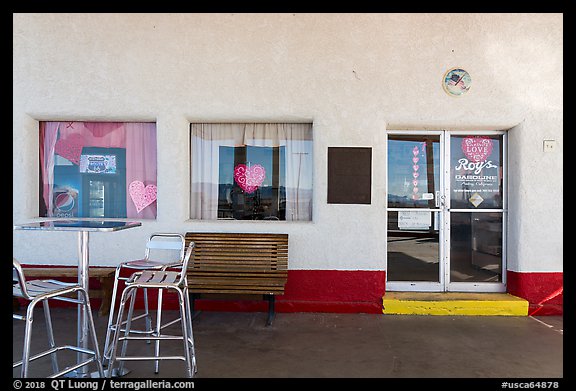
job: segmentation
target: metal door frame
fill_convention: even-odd
[[[444,279],[446,274],[445,265],[442,261],[445,257],[443,243],[445,243],[444,231],[445,217],[442,211],[442,205],[438,204],[439,199],[435,194],[436,206],[434,209],[430,208],[388,208],[388,198],[386,195],[386,212],[385,227],[387,227],[389,211],[412,210],[437,212],[440,219],[439,224],[439,278],[438,282],[422,281],[388,281],[388,277],[389,273],[386,273],[386,290],[395,291],[411,291],[434,292],[444,291],[445,282]],[[440,152],[440,179],[439,183],[440,197],[442,197],[445,187],[445,158],[445,132],[442,130],[416,130],[412,131],[400,130],[387,130],[386,141],[387,160],[385,177],[387,192],[388,192],[388,135],[433,136],[439,136]],[[388,270],[387,243],[386,237],[386,270]]]
[[[457,291],[464,292],[505,292],[506,288],[507,252],[507,179],[507,131],[457,130],[388,130],[386,136],[386,150],[388,155],[388,135],[420,135],[424,136],[435,135],[440,137],[440,199],[435,196],[437,208],[417,208],[418,211],[438,212],[439,220],[439,277],[438,282],[416,281],[389,281],[386,272],[386,289],[390,291],[408,291],[431,292]],[[480,209],[476,210],[466,209],[450,209],[450,139],[451,135],[502,135],[503,195],[503,209]],[[481,213],[492,212],[502,213],[503,226],[502,231],[502,281],[497,283],[489,282],[450,282],[450,215],[453,212]],[[387,227],[388,211],[411,210],[416,208],[388,208],[388,197],[386,197],[386,208],[385,227]],[[388,193],[388,158],[385,173],[386,188]],[[388,259],[387,255],[385,265],[388,271]],[[387,237],[386,239],[386,254],[387,250]]]
[[[502,192],[503,200],[501,209],[452,209],[450,204],[451,200],[451,196],[446,196],[445,217],[445,225],[444,230],[446,239],[444,243],[445,251],[445,256],[444,260],[445,266],[445,291],[472,292],[506,292],[507,248],[507,208],[508,198],[507,173],[508,169],[507,158],[507,132],[494,130],[488,131],[477,130],[473,131],[457,130],[446,130],[444,135],[446,148],[444,157],[445,161],[449,163],[451,158],[450,153],[450,139],[452,135],[502,135],[502,155],[501,160],[503,181]],[[501,262],[502,270],[502,282],[450,282],[450,217],[452,212],[481,213],[493,212],[502,213],[502,258]],[[449,164],[445,164],[445,170],[444,175],[446,179],[445,183],[444,194],[450,195],[450,168]]]

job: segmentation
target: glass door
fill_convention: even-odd
[[[458,291],[505,292],[505,252],[506,195],[505,188],[506,134],[499,131],[485,132],[435,131],[388,131],[387,193],[387,289],[393,291]]]
[[[452,291],[502,292],[506,290],[505,282],[506,204],[506,134],[502,132],[467,132],[453,131],[446,134],[447,143],[450,147],[445,157],[450,163],[446,170],[448,199],[446,207],[447,215],[445,231],[448,239],[446,248],[447,276],[446,274],[447,290]]]
[[[444,249],[442,245],[444,238],[443,230],[444,218],[442,209],[444,200],[443,190],[444,186],[443,169],[444,142],[442,132],[388,132],[388,155],[387,246],[387,290],[442,291],[444,286],[445,265],[441,261],[444,256]]]

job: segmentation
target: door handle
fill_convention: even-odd
[[[435,206],[438,208],[443,207],[441,208],[445,207],[445,197],[444,195],[440,196],[440,191],[436,191],[435,194]]]

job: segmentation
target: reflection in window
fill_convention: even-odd
[[[436,192],[440,190],[440,151],[439,136],[423,136],[389,135],[388,140],[388,208],[408,207],[435,208]]]
[[[220,158],[218,192],[218,218],[247,219],[262,219],[285,220],[286,210],[285,161],[285,147],[258,147],[254,146],[234,147],[220,146],[219,151]]]
[[[279,220],[298,221],[312,221],[312,124],[280,123],[204,124],[196,123],[191,125],[191,184],[190,217],[194,219]]]
[[[407,210],[405,211],[388,211],[387,248],[388,265],[387,274],[388,281],[417,281],[438,282],[440,277],[439,268],[440,264],[439,253],[439,212]],[[429,220],[424,225],[422,218],[402,222],[402,214],[415,214],[428,215]]]
[[[40,169],[39,217],[62,217],[135,218],[156,219],[157,176],[156,155],[156,123],[110,122],[65,122],[47,121],[40,123],[39,141]]]
[[[478,213],[452,212],[450,218],[450,279],[454,282],[502,282],[502,268],[503,214],[496,212]]]

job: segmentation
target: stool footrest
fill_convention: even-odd
[[[69,367],[50,376],[47,377],[49,378],[54,378],[59,377],[73,371],[91,363],[92,362],[96,361],[95,357],[92,358],[84,361],[75,365]]]
[[[116,361],[146,361],[167,360],[181,360],[185,362],[186,358],[182,356],[161,356],[157,357],[153,356],[124,356],[122,357],[118,357],[117,356]]]
[[[130,332],[132,334],[146,334],[146,335],[150,334],[154,332],[154,330],[138,330],[130,329],[129,333]],[[116,326],[114,325],[115,326],[111,326],[111,330],[114,331],[116,331]],[[120,332],[122,332],[122,333],[126,331],[126,329],[121,327]]]
[[[143,340],[145,341],[150,340],[182,340],[184,336],[182,336],[160,335],[162,336],[155,336],[137,337],[139,336],[119,337],[118,339],[119,341],[128,340]]]
[[[29,362],[33,361],[53,353],[64,350],[70,350],[85,354],[87,354],[95,356],[97,354],[93,350],[85,349],[75,346],[68,345],[59,346],[54,347],[34,355],[29,358]],[[22,360],[13,363],[13,368],[17,367],[22,365]],[[93,358],[88,361],[93,361]],[[81,365],[87,365],[83,364]]]

